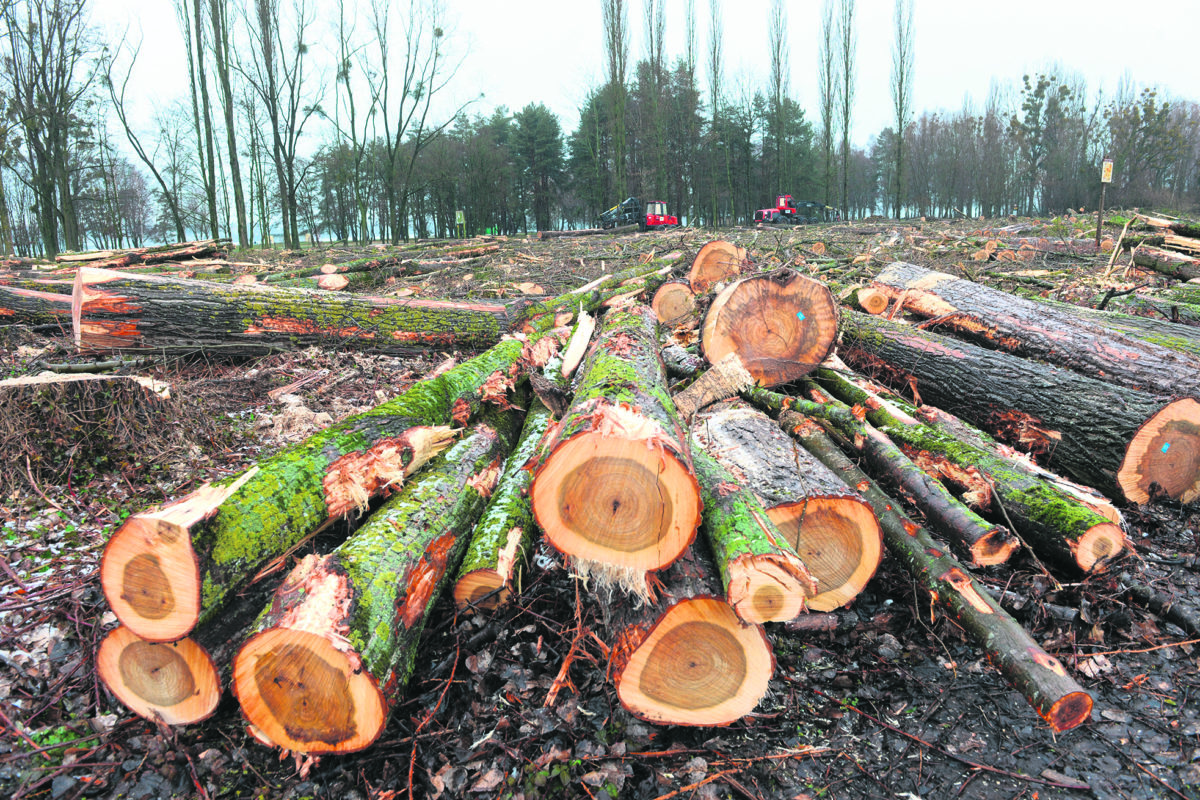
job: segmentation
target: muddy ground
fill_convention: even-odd
[[[320,427],[393,396],[454,353],[387,354],[338,345],[237,362],[170,358],[138,371],[172,382],[177,399],[177,431],[121,453],[83,458],[56,480],[20,478],[21,451],[1,455],[10,468],[0,489],[0,795],[16,797],[427,798],[726,797],[743,798],[1200,798],[1200,641],[1127,600],[1126,582],[1147,584],[1194,615],[1200,612],[1200,508],[1168,504],[1126,510],[1133,550],[1102,575],[1047,575],[1028,557],[977,572],[1045,648],[1060,658],[1097,701],[1091,722],[1057,737],[890,557],[829,633],[768,626],[778,668],[768,696],[752,716],[726,728],[659,727],[642,723],[620,708],[605,680],[600,648],[586,641],[569,669],[570,685],[547,707],[547,694],[577,631],[595,624],[596,604],[575,602],[577,587],[554,553],[540,545],[519,601],[490,615],[459,617],[444,599],[425,634],[413,679],[380,741],[360,754],[309,760],[280,755],[249,737],[228,691],[211,720],[172,730],[131,715],[96,681],[93,659],[96,644],[115,623],[97,583],[98,560],[107,537],[124,517],[233,472]],[[1025,235],[1075,241],[1087,235],[1085,219],[981,222],[866,223],[787,230],[721,230],[720,237],[741,240],[760,264],[789,263],[804,271],[853,283],[898,258],[999,284],[1078,301],[1158,279],[1126,270],[1107,253],[1038,251],[1030,261],[973,260],[990,238]],[[552,295],[655,254],[681,249],[687,258],[716,232],[675,232],[549,240],[508,239],[487,259],[378,289],[434,297],[521,297],[537,285]],[[79,361],[62,335],[1,327],[3,377],[36,374],[48,363]],[[339,248],[295,253],[261,252],[236,257],[263,267],[350,260],[363,250]],[[298,399],[273,401],[267,392],[321,370],[324,376],[294,392]],[[237,630],[208,633],[218,661],[237,642]],[[30,452],[73,452],[69,433],[51,442],[29,442]],[[322,534],[310,547],[325,551],[349,531],[343,524]]]

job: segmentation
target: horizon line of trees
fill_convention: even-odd
[[[629,1],[601,0],[605,80],[589,90],[572,132],[543,103],[471,113],[467,104],[440,118],[433,109],[457,74],[442,6],[432,0],[406,2],[332,0],[320,9],[326,32],[336,5],[336,38],[321,54],[314,50],[318,9],[312,0],[173,0],[188,66],[187,96],[155,107],[152,120],[134,120],[130,103],[139,48],[134,41],[105,42],[87,22],[88,0],[0,0],[0,253],[28,256],[192,238],[230,238],[242,247],[278,242],[295,249],[305,240],[362,242],[453,235],[457,211],[464,211],[468,234],[591,226],[599,213],[630,195],[661,201],[690,226],[742,224],[782,192],[837,208],[844,218],[1032,214],[1095,206],[1102,157],[1115,160],[1108,204],[1188,209],[1200,206],[1200,105],[1123,82],[1112,96],[1090,95],[1084,78],[1058,66],[1025,75],[1014,92],[994,88],[981,107],[913,113],[912,0],[895,0],[891,79],[894,122],[872,136],[866,147],[852,147],[856,34],[855,0],[824,0],[817,38],[818,106],[812,119],[790,94],[786,3],[773,0],[765,21],[770,67],[765,76],[726,81],[720,34],[697,41],[695,0],[686,4],[684,53],[666,54],[664,0],[641,1],[644,53],[632,61]],[[721,3],[708,0],[709,31],[721,31]]]

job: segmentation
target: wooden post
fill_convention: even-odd
[[[1105,157],[1102,163],[1101,182],[1101,191],[1097,216],[1097,226],[1095,240],[1098,249],[1100,245],[1103,221],[1103,214],[1106,185],[1112,180],[1113,162],[1113,158]]]

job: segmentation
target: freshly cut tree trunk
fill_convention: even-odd
[[[513,322],[505,305],[432,300],[385,298],[285,289],[259,285],[244,286],[88,268],[78,269],[72,302],[76,346],[85,351],[194,351],[212,348],[261,350],[265,344],[276,348],[333,342],[386,349],[425,346],[454,346],[479,349],[494,345]]]
[[[1066,731],[1089,720],[1093,704],[1092,696],[1069,676],[1061,663],[1038,645],[1029,635],[948,552],[947,548],[932,538],[928,532],[899,512],[900,505],[883,492],[842,454],[814,422],[792,412],[780,414],[780,424],[845,481],[861,487],[881,522],[888,547],[937,603],[950,612],[979,648],[986,652],[990,660],[1056,732]]]
[[[70,325],[71,315],[71,294],[58,292],[59,287],[42,280],[30,279],[0,279],[0,325],[19,324],[35,325],[60,323],[65,327]]]
[[[1118,333],[1101,324],[1087,322],[1076,314],[945,274],[902,262],[894,262],[876,277],[873,285],[898,300],[902,297],[904,309],[934,320],[928,324],[945,327],[985,346],[1052,363],[1120,385],[1164,395],[1179,394],[1200,395],[1200,358]]]
[[[730,353],[737,353],[745,367],[760,385],[770,387],[793,381],[814,370],[832,348],[837,336],[837,306],[829,290],[822,284],[786,268],[772,275],[747,278],[730,285],[716,296],[705,317],[701,342],[706,359],[715,364]]]
[[[1163,230],[1168,230],[1177,235],[1187,237],[1200,238],[1200,224],[1185,220],[1172,220],[1144,215],[1137,215],[1137,218],[1151,228]]]
[[[728,603],[743,621],[758,624],[791,620],[805,610],[805,598],[815,596],[819,589],[817,582],[752,492],[736,483],[732,475],[703,449],[693,449],[696,474],[700,484],[705,507],[701,529],[711,547]]]
[[[160,720],[169,725],[187,725],[206,719],[215,711],[222,693],[216,667],[206,650],[188,637],[172,643],[154,643],[143,640],[122,625],[110,632],[101,643],[96,658],[97,673],[112,693],[131,711],[151,721]]]
[[[454,586],[454,600],[460,610],[494,609],[504,604],[520,590],[520,581],[532,542],[535,526],[528,496],[533,477],[532,468],[538,449],[554,419],[550,410],[539,400],[534,399],[526,417],[519,441],[507,463],[498,485],[473,532]]]
[[[1104,310],[1046,300],[1038,302],[1132,338],[1182,353],[1193,358],[1200,358],[1200,332],[1185,324],[1181,325],[1186,320],[1171,321],[1172,306],[1170,302],[1156,301],[1151,298],[1133,298],[1124,303],[1109,303]],[[1197,309],[1196,322],[1200,322],[1200,309]]]
[[[385,726],[390,709],[409,679],[417,644],[430,610],[439,598],[465,549],[470,532],[497,480],[521,417],[510,412],[489,415],[498,427],[480,423],[370,517],[364,525],[329,555],[307,555],[283,582],[234,660],[233,688],[245,716],[260,738],[289,751],[304,753],[341,753],[358,751],[375,741]]]
[[[59,254],[55,260],[61,263],[85,263],[90,267],[116,269],[141,264],[155,264],[195,257],[204,257],[225,249],[229,240],[207,240],[126,250]]]
[[[658,352],[653,311],[645,305],[607,312],[581,371],[572,407],[557,426],[548,445],[548,455],[536,470],[530,495],[534,514],[547,539],[561,552],[583,560],[641,572],[661,569],[678,557],[692,541],[700,521],[701,503],[698,485],[692,473],[686,433],[665,385],[665,371]]]
[[[716,284],[741,274],[749,264],[747,252],[744,248],[722,240],[715,240],[706,244],[697,252],[688,276],[688,281],[695,295],[705,294]]]
[[[759,496],[770,518],[816,580],[816,592],[807,598],[806,605],[814,611],[828,611],[844,605],[858,595],[875,572],[882,556],[882,535],[873,513],[861,497],[815,459],[793,443],[766,414],[740,404],[731,404],[702,414],[693,425],[693,435],[738,484]]]
[[[1086,572],[1101,570],[1125,548],[1125,537],[1120,526],[1056,488],[1033,469],[1025,469],[1015,460],[1005,459],[955,438],[949,432],[920,422],[900,405],[902,401],[888,402],[837,372],[823,368],[816,377],[822,385],[845,402],[866,410],[867,418],[925,472],[962,490],[962,500],[974,509],[1009,521],[1038,554],[1062,565],[1072,566]],[[1005,539],[986,539],[969,545],[972,559],[978,566],[1004,562],[1018,546],[1011,534]]]
[[[1047,466],[1112,496],[1143,504],[1159,493],[1186,503],[1200,496],[1200,402],[1193,398],[1174,400],[1102,382],[1064,370],[967,344],[933,333],[847,310],[844,314],[842,358],[861,371],[899,388],[912,387],[923,402],[940,407],[1043,459]]]
[[[854,292],[853,300],[861,309],[867,313],[874,315],[882,314],[888,307],[890,300],[887,294],[873,287],[861,287]]]
[[[554,354],[553,337],[536,342],[509,341],[432,379],[420,381],[402,395],[371,410],[349,418],[265,460],[238,477],[207,485],[157,510],[140,513],[128,518],[108,542],[101,564],[101,584],[116,616],[136,634],[151,641],[175,641],[217,613],[225,600],[273,560],[285,554],[328,521],[365,508],[371,498],[398,485],[448,444],[454,433],[450,423],[466,424],[483,403],[507,407],[507,393],[527,365],[542,366]]]
[[[613,681],[622,706],[639,718],[657,724],[704,726],[727,726],[750,713],[766,693],[775,665],[771,647],[761,627],[742,622],[724,599],[706,542],[700,539],[667,569],[660,573],[655,601],[642,604],[619,602],[609,605],[609,678]]]
[[[1143,244],[1137,246],[1132,252],[1133,264],[1182,280],[1188,280],[1200,278],[1200,258],[1153,246]]]
[[[655,312],[659,323],[668,327],[673,327],[693,320],[696,308],[696,300],[695,295],[687,282],[679,280],[665,282],[655,293],[651,305]]]

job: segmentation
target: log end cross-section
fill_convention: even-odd
[[[760,626],[743,624],[726,602],[710,597],[695,597],[673,605],[639,641],[619,643],[625,647],[614,647],[614,661],[610,672],[616,682],[621,703],[637,717],[659,724],[699,725],[727,725],[750,713],[766,692],[774,666],[772,651]],[[627,632],[640,635],[642,631],[635,629]]]
[[[120,701],[136,714],[151,720],[160,720],[169,725],[186,725],[206,719],[214,712],[221,694],[220,683],[212,660],[204,648],[187,638],[171,643],[147,642],[122,625],[109,633],[102,642],[97,653],[97,672],[105,684]]]
[[[746,249],[724,240],[715,240],[706,244],[697,252],[688,276],[688,281],[693,292],[697,294],[707,293],[714,284],[739,275],[748,263]]]
[[[1200,496],[1200,402],[1193,398],[1185,398],[1168,404],[1144,423],[1130,441],[1117,476],[1118,483],[1126,498],[1134,503],[1146,503],[1156,495],[1164,495],[1187,504]]]

